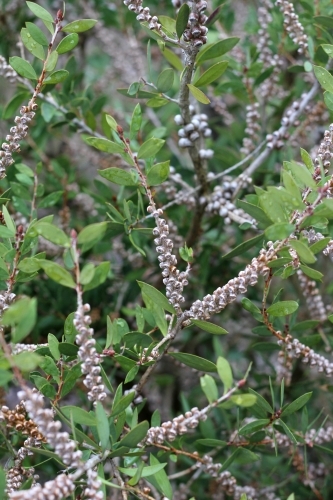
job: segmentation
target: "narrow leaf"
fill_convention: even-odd
[[[189,6],[185,3],[180,7],[180,8],[177,15],[176,22],[176,31],[178,38],[179,40],[187,26],[190,10]]]
[[[210,102],[209,98],[200,90],[198,88],[191,84],[187,84],[188,87],[191,93],[195,98],[197,101],[202,103],[203,104],[209,104]]]

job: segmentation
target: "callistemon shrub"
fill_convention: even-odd
[[[333,181],[331,163],[333,156],[333,3],[327,0],[225,0],[146,0],[86,0],[79,2],[2,0],[0,19],[0,473],[0,500],[294,500],[333,499],[333,444]]]

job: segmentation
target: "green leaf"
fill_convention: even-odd
[[[307,264],[315,263],[316,259],[316,258],[311,251],[308,246],[306,246],[303,242],[296,240],[291,240],[289,243],[291,247],[295,249],[301,261]]]
[[[54,20],[52,16],[47,10],[33,2],[27,1],[26,3],[28,7],[35,15],[37,17],[45,21],[52,23],[54,23]]]
[[[196,63],[199,65],[205,61],[211,59],[219,57],[230,51],[238,42],[240,39],[236,37],[232,37],[224,40],[219,41],[213,44],[208,45],[205,49],[199,52]]]
[[[99,21],[92,19],[82,19],[80,20],[74,21],[62,27],[62,31],[64,32],[73,33],[79,33],[84,32],[90,29],[95,26],[95,24]]]
[[[34,228],[37,234],[57,245],[66,247],[70,247],[70,242],[69,238],[63,230],[56,226],[52,224],[47,222],[42,221],[35,224]]]
[[[163,70],[158,77],[157,82],[157,90],[162,93],[168,92],[172,87],[174,80],[174,70],[170,68]]]
[[[171,305],[166,297],[160,292],[157,289],[150,285],[140,281],[137,281],[138,284],[143,292],[153,301],[158,305],[164,309],[172,314],[176,314],[176,312],[172,305]]]
[[[218,391],[216,383],[214,379],[214,378],[209,375],[205,374],[204,376],[200,378],[200,384],[202,389],[210,404],[217,400],[218,398]]]
[[[111,415],[113,417],[115,417],[127,409],[132,402],[135,397],[135,391],[131,391],[120,399],[117,403],[113,405]]]
[[[200,90],[198,88],[191,84],[187,84],[188,87],[191,93],[197,101],[202,103],[203,104],[209,104],[210,102],[209,98]]]
[[[88,137],[84,139],[86,143],[94,147],[99,150],[107,153],[122,154],[124,153],[124,146],[111,141],[106,139],[93,137]]]
[[[312,279],[321,281],[323,277],[323,274],[318,271],[308,267],[309,266],[301,265],[300,264],[300,268],[304,274],[305,274]]]
[[[28,79],[37,80],[37,75],[34,69],[31,64],[20,57],[16,56],[14,56],[9,58],[9,61],[10,65],[19,75],[24,77]]]
[[[177,15],[176,22],[176,31],[178,39],[180,39],[183,33],[187,26],[190,10],[189,6],[187,4],[183,4],[180,8]]]
[[[53,357],[56,361],[59,361],[61,356],[59,349],[59,342],[58,340],[53,334],[49,333],[48,336],[48,343],[49,349]]]
[[[139,149],[137,156],[140,159],[145,159],[150,158],[155,156],[165,143],[165,140],[160,139],[152,137],[142,144]]]
[[[2,467],[0,467],[0,499],[1,497],[5,498],[5,490],[7,485],[6,482],[6,476],[4,471]]]
[[[168,499],[172,499],[173,495],[173,491],[170,482],[166,473],[164,469],[163,469],[158,472],[156,472],[153,476],[149,476],[148,481],[159,491]],[[150,454],[150,465],[153,466],[160,465],[159,460],[152,454]]]
[[[119,185],[128,186],[138,186],[138,180],[129,172],[117,167],[112,167],[102,170],[97,170],[101,176],[109,181]]]
[[[316,77],[323,89],[329,92],[333,93],[333,78],[331,74],[325,68],[318,66],[313,66],[315,75]]]
[[[299,305],[296,301],[279,301],[281,302],[277,302],[272,305],[267,309],[267,313],[275,317],[286,316],[293,313],[294,312],[298,309]]]
[[[186,353],[178,352],[169,352],[168,355],[174,358],[184,364],[199,371],[208,372],[216,372],[216,367],[214,363],[198,356]]]
[[[279,422],[280,424],[283,428],[286,434],[293,443],[297,444],[297,440],[296,438],[292,432],[286,424],[280,418]]]
[[[80,284],[84,285],[89,284],[92,280],[94,276],[95,270],[95,265],[92,263],[87,263],[83,268],[80,273],[80,281],[79,279]]]
[[[57,54],[62,54],[67,52],[71,50],[77,46],[79,39],[79,35],[78,37],[77,33],[73,33],[69,35],[68,35],[61,40],[56,49]]]
[[[293,161],[285,161],[283,165],[286,170],[291,173],[299,187],[303,188],[311,187],[315,189],[317,188],[316,182],[313,178],[308,168],[300,164]],[[333,81],[333,76],[332,79]]]
[[[168,104],[169,101],[166,98],[158,96],[151,99],[150,99],[146,102],[146,106],[150,107],[155,108],[161,107],[167,104]]]
[[[16,227],[10,215],[6,206],[4,204],[2,207],[2,211],[7,228],[15,235],[16,231]]]
[[[301,408],[308,402],[312,395],[312,391],[304,394],[285,407],[283,408],[282,413],[283,417],[284,417],[291,414],[296,412],[297,411]]]
[[[51,193],[43,198],[39,203],[38,206],[38,208],[47,208],[55,205],[62,197],[64,193],[64,191],[56,191],[52,193]]]
[[[333,57],[333,45],[326,44],[322,44],[321,46],[326,53],[327,54],[331,57]]]
[[[270,424],[270,419],[259,419],[245,425],[239,429],[238,433],[241,435],[245,435],[253,433],[265,427]]]
[[[224,395],[233,385],[233,377],[231,368],[229,362],[224,358],[220,356],[219,355],[216,365],[219,377],[224,385]]]
[[[43,31],[35,24],[30,22],[26,22],[26,27],[29,33],[34,40],[39,44],[48,48],[49,42]]]
[[[267,225],[271,225],[272,223],[271,219],[269,219],[263,210],[258,206],[242,200],[237,200],[237,206],[253,217],[256,221],[261,223],[267,226]]]
[[[200,439],[196,440],[196,444],[200,446],[204,446],[218,448],[223,448],[227,446],[227,442],[226,441],[222,441],[217,439],[206,438],[204,439]]]
[[[3,314],[1,323],[5,326],[12,326],[12,340],[14,344],[19,342],[30,333],[35,324],[37,317],[37,301],[35,298],[23,297],[10,306]]]
[[[24,45],[28,50],[28,51],[36,57],[41,60],[45,60],[45,52],[43,46],[35,41],[30,34],[27,28],[22,28],[20,33],[22,41]]]
[[[242,407],[250,407],[256,404],[257,400],[256,396],[252,394],[233,394],[228,400],[235,404]]]
[[[251,313],[254,318],[258,321],[261,321],[262,323],[262,314],[260,309],[251,301],[247,297],[243,297],[243,298],[241,301],[241,303],[244,309]]]
[[[326,248],[328,244],[331,239],[330,237],[326,237],[328,238],[324,238],[316,242],[309,247],[310,251],[314,254],[321,252],[324,248]]]
[[[107,114],[106,113],[105,118],[106,120],[111,129],[115,131],[117,130],[117,127],[118,125],[115,119],[111,116]]]
[[[109,425],[108,418],[102,405],[100,401],[97,401],[96,409],[95,410],[96,416],[97,430],[102,449],[104,450],[109,449],[110,445],[109,434],[110,436],[110,430]]]
[[[247,240],[236,247],[228,253],[222,256],[223,259],[229,259],[239,255],[241,255],[246,251],[257,245],[261,244],[264,238],[264,234],[259,235]]]
[[[65,269],[58,264],[54,262],[44,259],[40,259],[39,262],[40,267],[42,268],[48,277],[60,284],[71,288],[75,288],[76,286],[74,281],[70,273]]]
[[[169,168],[170,162],[169,160],[164,162],[153,165],[150,169],[147,175],[147,182],[149,186],[154,186],[162,184],[168,177],[169,175]]]
[[[89,244],[93,242],[97,242],[101,240],[104,236],[107,228],[108,222],[104,221],[103,222],[91,224],[85,227],[79,234],[77,240],[78,244]]]
[[[203,330],[212,334],[220,335],[223,334],[229,334],[226,330],[219,326],[214,324],[207,321],[199,320],[193,320],[192,318],[191,323]]]
[[[52,73],[44,80],[44,84],[55,84],[59,83],[63,81],[68,77],[69,73],[67,70],[57,70]]]
[[[268,240],[276,241],[277,240],[281,240],[286,238],[295,230],[295,226],[293,224],[287,223],[277,223],[265,229],[265,235]]]
[[[183,65],[179,57],[172,51],[164,46],[164,44],[159,44],[162,53],[165,58],[176,70],[181,71],[183,70]]]
[[[134,109],[133,112],[131,120],[130,129],[130,139],[133,140],[137,135],[140,130],[142,122],[142,113],[140,104],[137,104]],[[110,128],[114,129],[114,125]],[[116,126],[117,128],[117,123]]]
[[[49,356],[45,356],[40,360],[39,365],[46,374],[51,376],[59,385],[60,383],[60,372],[56,365],[54,359]]]
[[[129,432],[127,433],[125,437],[121,439],[117,445],[118,446],[125,446],[131,448],[132,448],[136,447],[138,443],[142,441],[146,436],[149,428],[149,424],[148,421],[143,421],[136,426]]]
[[[212,66],[207,70],[196,80],[192,83],[197,87],[199,87],[203,86],[208,85],[219,78],[225,71],[226,70],[228,65],[228,61],[221,61]]]
[[[14,95],[14,97],[8,102],[3,111],[2,118],[6,120],[7,119],[11,118],[12,116],[22,104],[24,101],[28,99],[29,95],[25,90],[24,92],[20,92]]]
[[[257,399],[256,403],[264,412],[272,414],[274,413],[274,411],[272,407],[260,394],[253,390],[254,389],[249,388],[249,392],[254,395],[255,395]]]
[[[81,425],[92,426],[97,426],[97,421],[96,416],[90,412],[90,413],[83,409],[79,407],[73,406],[62,406],[61,411],[69,421],[72,421]]]
[[[110,269],[110,261],[105,261],[107,262],[103,262],[96,267],[95,267],[93,279],[87,284],[84,287],[83,291],[87,291],[93,289],[97,287],[101,284],[104,283],[108,276]]]
[[[47,72],[52,72],[55,68],[57,64],[58,60],[58,54],[56,51],[52,51],[48,57],[45,68]]]
[[[312,174],[314,171],[314,165],[311,157],[309,153],[305,150],[301,148],[300,147],[301,156],[303,161],[305,165]]]

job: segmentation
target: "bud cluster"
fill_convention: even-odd
[[[178,314],[181,310],[181,305],[185,300],[182,294],[184,286],[188,284],[187,278],[189,273],[189,266],[186,271],[180,272],[177,268],[177,257],[172,253],[173,249],[173,243],[169,236],[169,229],[168,225],[164,219],[159,217],[164,213],[161,209],[154,210],[150,204],[147,209],[152,214],[155,219],[156,226],[153,230],[153,234],[155,237],[154,242],[156,246],[156,250],[159,254],[158,259],[160,263],[159,265],[162,270],[163,282],[166,287],[166,295],[169,301],[174,307]]]
[[[93,338],[94,330],[88,326],[91,324],[91,317],[85,313],[89,312],[90,308],[89,303],[78,307],[77,311],[75,313],[73,323],[78,332],[76,338],[76,342],[80,347],[78,353],[78,358],[82,361],[81,370],[86,376],[83,383],[89,390],[88,395],[88,399],[93,402],[98,401],[103,401],[106,397],[105,387],[103,383],[101,375],[100,358],[95,348],[96,340]]]
[[[176,115],[174,119],[177,125],[183,125],[183,128],[179,128],[178,135],[180,138],[178,142],[179,147],[184,148],[192,147],[194,142],[195,142],[202,137],[206,138],[210,137],[212,132],[207,123],[208,117],[206,114],[194,114],[194,107],[190,105],[191,118],[191,122],[185,125],[184,124],[184,121],[181,115]],[[213,156],[212,150],[201,150],[200,156],[203,158],[209,158]]]
[[[28,135],[28,125],[31,121],[35,115],[35,112],[37,108],[37,104],[34,103],[30,106],[22,106],[20,110],[20,116],[16,116],[14,122],[15,120],[16,126],[10,128],[10,134],[6,136],[6,142],[2,144],[0,152],[0,179],[5,178],[5,172],[7,167],[11,165],[14,161],[12,154],[14,152],[20,152],[20,146],[19,142]]]
[[[260,119],[259,106],[259,102],[254,102],[256,103],[251,104],[246,107],[246,124],[245,133],[247,136],[243,138],[243,145],[240,151],[247,156],[251,151],[253,151],[255,147],[255,143],[259,140],[258,132],[261,128],[259,124]]]
[[[19,343],[15,344],[11,344],[12,355],[13,354],[14,355],[18,354],[22,352],[34,352],[38,349],[44,347],[48,347],[48,344],[37,344],[39,345],[33,344],[26,344]]]
[[[87,486],[84,491],[84,498],[93,500],[103,500],[104,498],[104,494],[102,490],[101,492],[101,483],[98,477],[96,470],[92,469],[88,469],[87,474]]]
[[[329,168],[331,163],[331,159],[333,158],[333,124],[329,125],[329,130],[325,130],[324,137],[319,146],[318,150],[317,155],[314,161],[316,167],[319,167],[321,162],[326,170]]]
[[[276,259],[276,254],[272,245],[268,250],[261,249],[259,258],[253,258],[251,264],[246,266],[245,270],[241,271],[237,277],[232,279],[224,286],[217,289],[211,294],[206,295],[202,300],[195,301],[187,313],[188,317],[207,320],[214,314],[218,313],[224,309],[228,304],[236,300],[237,295],[246,293],[248,286],[253,286],[257,283],[259,275],[267,275],[270,271],[266,264],[269,262]]]
[[[277,364],[275,368],[276,370],[277,381],[280,382],[284,379],[284,383],[286,387],[290,386],[291,381],[292,377],[292,367],[293,357],[283,349],[278,352]]]
[[[264,0],[260,6],[257,11],[259,28],[257,32],[259,38],[257,43],[258,61],[262,62],[265,68],[271,66],[272,53],[271,49],[267,46],[270,41],[270,37],[268,29],[268,26],[272,20],[272,17],[270,11],[272,8],[272,4],[270,0]]]
[[[206,412],[195,407],[183,415],[176,416],[172,421],[164,422],[161,427],[153,427],[149,429],[145,438],[142,444],[144,445],[163,444],[164,440],[173,441],[179,436],[187,433],[198,426],[200,421],[205,421],[207,418]]]
[[[298,54],[304,54],[308,46],[308,41],[307,37],[304,32],[304,29],[302,25],[299,20],[299,18],[295,11],[293,4],[287,0],[276,0],[276,4],[279,8],[283,15],[284,19],[284,25],[287,32],[294,43],[298,45]]]
[[[153,30],[154,29],[158,31],[161,29],[161,25],[158,21],[158,18],[155,16],[151,16],[149,7],[142,7],[142,0],[124,0],[124,4],[128,7],[129,10],[134,12],[138,14],[136,19],[140,22],[146,22],[149,24],[149,28]]]
[[[4,292],[6,293],[0,293],[0,316],[2,315],[4,311],[8,309],[8,308],[14,301],[16,297],[16,294],[12,293],[8,293]]]
[[[316,285],[316,282],[312,280],[307,276],[299,269],[297,273],[300,285],[303,295],[304,295],[311,319],[323,321],[327,320],[327,311],[322,298]]]
[[[292,339],[291,335],[287,335],[287,337],[283,340],[278,340],[278,345],[283,346],[281,345],[285,344],[285,348],[288,353],[295,358],[299,358],[302,357],[302,362],[311,366],[316,366],[320,373],[325,373],[327,377],[331,377],[333,374],[333,363],[327,360],[323,355],[317,354],[314,350],[303,344],[297,339]]]
[[[9,82],[14,83],[17,81],[18,77],[17,73],[13,70],[11,66],[9,65],[4,57],[0,55],[0,76],[2,76],[9,80]]]
[[[208,28],[204,25],[208,19],[204,12],[207,7],[207,2],[204,0],[193,0],[191,7],[191,11],[189,17],[187,26],[183,34],[184,41],[188,42],[192,42],[193,46],[198,48],[207,43],[207,36]]]

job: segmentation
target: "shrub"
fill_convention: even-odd
[[[2,130],[5,138],[0,151],[0,183],[2,210],[0,216],[0,275],[1,323],[0,332],[1,442],[0,497],[11,499],[208,499],[330,499],[333,490],[330,481],[333,432],[331,417],[332,337],[331,276],[333,200],[333,181],[329,172],[333,151],[333,124],[329,126],[333,100],[333,78],[331,73],[333,8],[327,0],[294,2],[262,0],[255,3],[174,0],[168,5],[128,0],[119,5],[95,0],[56,8],[54,4],[3,2],[0,43]]]

